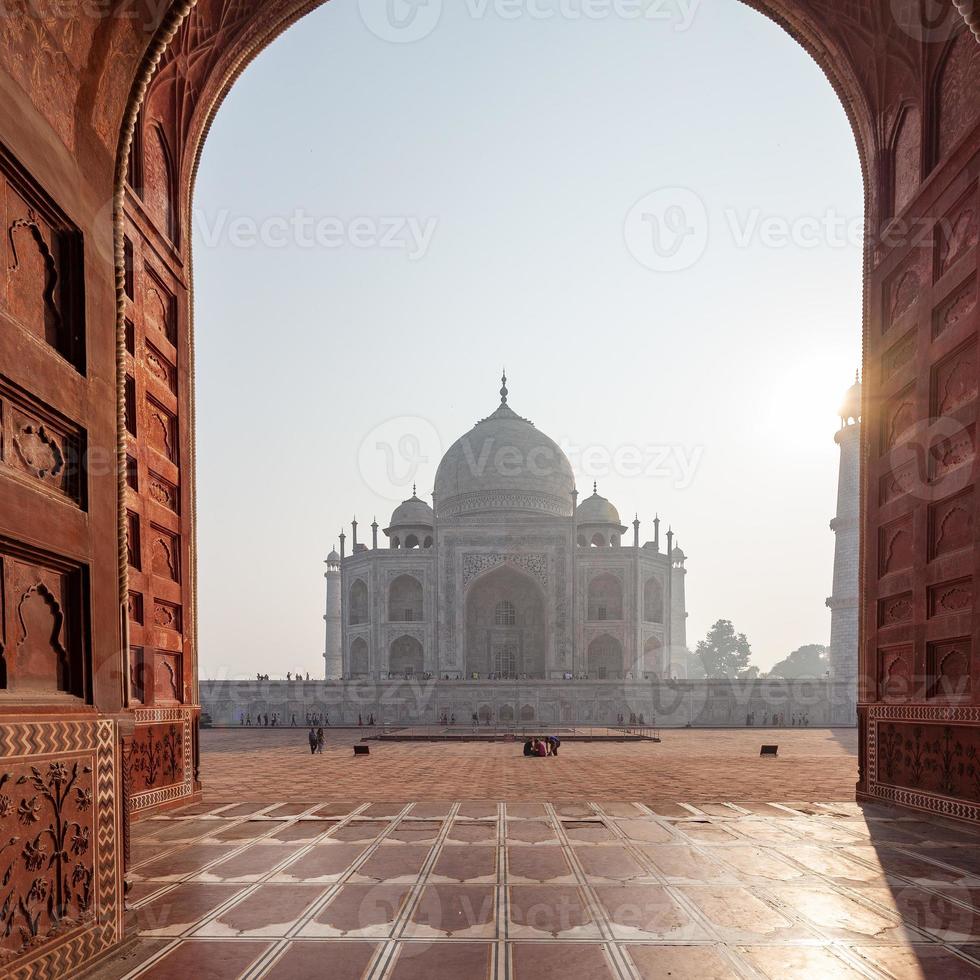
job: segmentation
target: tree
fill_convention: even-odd
[[[682,650],[676,650],[672,653],[671,676],[680,679],[701,679],[705,677],[704,669],[701,658],[686,648]]]
[[[823,678],[829,668],[829,647],[819,644],[809,644],[800,647],[774,666],[769,673],[769,677],[791,678],[812,677]]]
[[[705,676],[709,678],[732,678],[757,676],[758,672],[757,668],[749,668],[749,660],[751,656],[751,647],[744,633],[736,634],[732,622],[728,620],[718,620],[710,629],[705,639],[699,642],[695,652],[703,665]]]

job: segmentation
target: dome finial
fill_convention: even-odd
[[[597,494],[597,481],[594,481],[593,487],[593,491],[594,495]]]
[[[505,367],[502,372],[502,376],[501,380],[502,384],[500,391],[501,401],[501,405],[506,405],[508,393],[507,384],[506,372]]]
[[[414,499],[417,495],[417,484],[413,482],[413,492],[412,496]]]

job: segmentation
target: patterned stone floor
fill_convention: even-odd
[[[668,802],[323,802],[208,802],[134,825],[131,905],[142,933],[136,948],[99,969],[99,980],[133,977],[219,980],[236,977],[423,980],[624,980],[740,978],[956,978],[980,976],[980,830],[885,808],[840,803]]]

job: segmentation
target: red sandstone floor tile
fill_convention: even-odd
[[[398,816],[408,803],[401,802],[381,802],[377,803],[373,803],[364,810],[362,816],[377,818]]]
[[[496,803],[486,802],[464,802],[460,804],[457,812],[457,816],[462,819],[474,819],[479,820],[496,819],[498,815],[498,808]]]
[[[354,803],[335,802],[324,804],[311,814],[316,817],[344,817],[354,812],[360,804]]]
[[[516,803],[507,802],[505,810],[507,819],[542,819],[550,817],[547,807],[543,804],[539,803]]]
[[[980,976],[980,968],[961,959],[949,951],[937,946],[904,944],[893,946],[857,946],[850,948],[853,954],[894,980],[975,980]]]
[[[153,939],[138,937],[133,944],[128,944],[122,953],[118,953],[102,963],[93,974],[92,980],[121,980],[170,945],[173,941],[165,938]]]
[[[460,885],[439,884],[425,886],[403,935],[407,937],[421,937],[494,938],[496,931],[494,918],[495,887],[485,885]]]
[[[865,975],[834,954],[829,948],[816,946],[770,946],[766,947],[740,947],[739,952],[769,980],[784,980],[788,977],[818,977],[822,980],[863,980]]]
[[[631,944],[626,949],[635,966],[641,980],[732,980],[736,975],[730,962],[716,948],[709,946],[696,946],[642,945]]]
[[[296,816],[303,813],[312,808],[313,803],[295,803],[291,802],[278,805],[266,811],[265,815],[273,817],[283,817]]]
[[[689,821],[678,821],[673,825],[676,832],[682,836],[696,843],[712,844],[727,843],[734,843],[738,838],[721,824],[707,821],[693,820]]]
[[[182,942],[173,950],[140,975],[140,980],[187,980],[190,976],[197,980],[233,980],[238,977],[269,948],[269,944],[258,942],[214,942],[191,940]]]
[[[332,942],[300,941],[289,943],[285,952],[264,975],[264,980],[306,980],[313,977],[322,977],[331,980],[362,980],[367,977],[370,964],[378,949],[377,944],[365,942]]]
[[[865,887],[860,890],[860,896],[900,916],[907,925],[916,928],[945,943],[968,943],[980,941],[980,913],[963,908],[944,897],[895,880],[889,887]]]
[[[509,845],[506,850],[507,858],[507,873],[509,882],[534,884],[543,883],[574,883],[575,877],[564,853],[564,848],[542,848],[531,845]]]
[[[209,913],[241,892],[243,886],[205,883],[183,883],[153,899],[136,911],[137,926],[143,936],[177,936],[189,929]]]
[[[309,842],[322,835],[336,825],[336,821],[312,819],[308,820],[301,820],[291,823],[272,834],[270,839],[286,842],[296,841],[303,842]]]
[[[679,886],[678,891],[694,904],[708,920],[720,938],[729,942],[751,942],[758,941],[775,942],[813,939],[817,936],[812,930],[796,923],[741,886],[713,885]]]
[[[447,836],[449,841],[472,844],[497,844],[498,832],[496,823],[482,822],[469,822],[456,820],[451,827]]]
[[[222,841],[241,841],[258,838],[284,826],[284,821],[249,819],[239,823],[224,827],[211,835],[211,839]]]
[[[389,936],[397,918],[411,890],[411,885],[348,884],[341,887],[314,919],[300,930],[300,935],[306,937],[372,938]]]
[[[434,803],[417,803],[413,805],[408,815],[411,818],[431,819],[435,818],[442,819],[449,815],[453,806],[453,802],[436,802]]]
[[[432,882],[457,882],[494,883],[497,877],[496,859],[497,855],[496,848],[482,847],[471,847],[447,844],[441,850],[429,877]]]
[[[739,844],[735,846],[726,846],[713,848],[710,853],[718,861],[732,866],[743,883],[760,883],[790,881],[804,877],[804,872],[768,849]]]
[[[796,911],[829,938],[854,941],[869,940],[894,943],[904,940],[906,933],[897,915],[880,912],[835,889],[828,884],[773,884],[768,890],[777,900]]]
[[[273,880],[287,882],[304,882],[320,884],[332,883],[340,879],[354,863],[366,851],[366,845],[358,844],[318,844],[307,851],[276,874]]]
[[[614,980],[618,976],[609,960],[604,943],[583,943],[571,944],[555,942],[546,944],[530,943],[513,943],[509,946],[513,968],[513,980],[543,980],[547,978],[561,978],[565,980]]]
[[[619,819],[614,821],[614,826],[630,840],[646,843],[664,843],[679,839],[673,833],[669,827],[652,819]]]
[[[268,808],[270,804],[266,803],[245,802],[247,803],[241,803],[221,809],[218,815],[222,818],[249,816],[253,815]],[[180,811],[181,814],[185,814],[189,811],[185,809]]]
[[[435,842],[443,829],[442,821],[402,820],[385,839],[407,843],[426,843],[431,844]]]
[[[628,802],[608,801],[601,801],[597,805],[600,812],[608,817],[619,818],[637,818],[646,816],[637,804]]]
[[[159,845],[160,858],[138,866],[133,873],[134,880],[177,881],[188,875],[197,873],[207,865],[229,855],[236,849],[235,845],[201,844],[194,844],[176,851],[170,845]]]
[[[658,845],[639,845],[637,849],[647,858],[653,867],[673,883],[735,883],[737,879],[735,873],[704,852],[690,845],[678,843]]]
[[[148,822],[147,832],[142,839],[151,839],[157,841],[174,843],[193,840],[205,836],[211,831],[221,828],[221,824],[214,818],[195,818],[187,819],[156,820]]]
[[[621,886],[600,886],[595,889],[597,897],[611,925],[615,937],[628,940],[663,939],[674,941],[693,941],[710,939],[708,932],[691,917],[669,893],[667,889],[659,885],[640,884]]]
[[[645,802],[645,805],[655,814],[662,817],[691,817],[692,811],[678,803],[674,803],[667,801],[655,801],[653,802]]]
[[[282,937],[323,893],[323,889],[316,885],[280,884],[262,884],[243,899],[224,911],[197,931],[195,936],[228,937]]]
[[[401,942],[398,947],[389,980],[489,980],[493,970],[493,945],[486,943],[456,942],[429,943]]]
[[[597,816],[595,810],[589,803],[556,803],[553,808],[558,816],[565,819],[574,819],[578,818],[583,819]]]
[[[618,840],[615,834],[600,819],[590,821],[562,821],[562,829],[570,843],[608,843]]]
[[[330,840],[353,842],[366,842],[373,841],[381,834],[390,828],[391,824],[387,821],[373,820],[356,820],[338,827],[331,834]]]
[[[558,844],[558,838],[553,826],[549,821],[531,820],[509,820],[506,824],[507,843],[548,844]]]
[[[399,883],[414,882],[420,873],[430,851],[428,845],[394,844],[382,843],[352,875],[351,881]]]
[[[195,876],[196,881],[232,881],[246,883],[257,881],[279,864],[288,860],[302,848],[298,845],[289,846],[283,845],[259,843],[251,846],[222,862]]]
[[[635,859],[624,846],[616,845],[599,846],[589,845],[576,845],[572,850],[589,881],[598,883],[625,882],[650,879],[655,877]]]
[[[545,884],[541,885],[514,885],[508,888],[509,911],[507,934],[509,938],[540,939],[545,938],[588,939],[598,938],[600,933],[584,894],[578,886]]]

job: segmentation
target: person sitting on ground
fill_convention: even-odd
[[[523,748],[523,754],[526,758],[534,755],[534,746],[531,738],[529,736],[525,741]]]
[[[536,755],[540,757],[545,757],[548,753],[547,747],[544,741],[539,738],[536,742]]]

